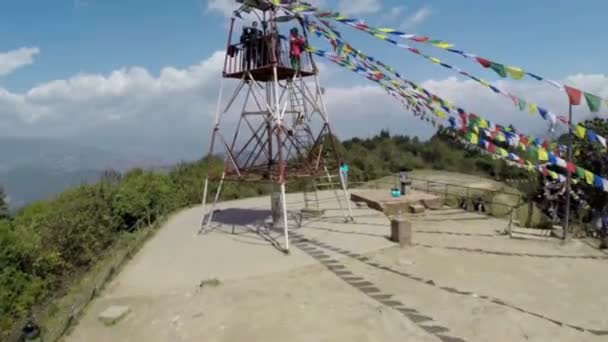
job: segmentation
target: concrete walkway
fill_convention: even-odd
[[[258,198],[223,203],[214,220],[214,229],[206,235],[197,235],[201,214],[200,208],[188,209],[174,216],[136,256],[94,302],[67,341],[405,341],[608,341],[607,295],[606,255],[576,241],[563,245],[558,242],[512,240],[497,233],[506,227],[506,221],[452,209],[445,209],[412,216],[415,246],[401,250],[388,240],[389,220],[380,213],[369,209],[354,209],[356,222],[346,224],[332,192],[324,192],[319,195],[326,213],[321,219],[305,221],[301,228],[292,228],[293,243],[291,255],[286,256],[273,246],[275,240],[282,243],[280,231],[261,236],[257,230],[269,216],[269,198]],[[115,326],[105,327],[96,316],[110,305],[128,305],[133,311]],[[288,208],[296,211],[303,206],[302,194],[288,195]],[[216,278],[220,280],[219,286],[200,286],[201,282]]]

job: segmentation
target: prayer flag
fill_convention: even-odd
[[[579,167],[576,167],[576,175],[580,178],[584,179],[585,177],[585,170]]]
[[[529,113],[531,114],[535,114],[537,110],[537,108],[536,104],[532,103],[530,103],[529,106]]]
[[[554,180],[558,179],[558,174],[556,172],[552,171],[548,171],[548,173]]]
[[[548,155],[547,151],[543,148],[538,148],[538,157],[539,161],[548,161],[549,158]]]
[[[587,170],[585,170],[585,179],[588,184],[591,185],[593,184],[594,176],[594,174]]]
[[[490,62],[490,68],[494,70],[497,74],[504,78],[505,76],[506,78],[506,71],[504,65],[498,63],[492,62]]]
[[[594,175],[593,184],[594,186],[598,188],[603,189],[603,182],[602,178],[597,175]]]
[[[576,126],[575,131],[575,135],[580,138],[583,139],[585,138],[586,132],[586,128],[580,124]]]
[[[591,94],[585,92],[584,95],[588,105],[590,111],[593,112],[598,112],[600,108],[601,104],[601,98],[595,95]]]
[[[453,46],[453,45],[447,42],[438,40],[432,40],[427,43],[429,43],[439,48],[443,49],[447,49]]]
[[[483,66],[483,67],[487,68],[491,66],[491,62],[490,61],[485,59],[481,57],[476,57],[477,62]]]
[[[518,102],[520,111],[521,111],[525,110],[527,103],[526,105],[526,101],[520,98],[518,98]]]
[[[571,105],[579,105],[581,100],[582,92],[579,90],[565,85],[564,87],[567,93]]]
[[[524,70],[523,69],[512,66],[506,66],[505,68],[508,74],[514,79],[518,80],[522,79],[524,74]]]

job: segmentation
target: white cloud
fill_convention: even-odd
[[[338,0],[338,11],[344,14],[352,15],[363,14],[375,13],[379,11],[382,7],[381,0]]]
[[[406,7],[404,6],[395,6],[397,7],[392,7],[388,12],[388,14],[386,18],[387,21],[392,21],[396,20],[401,17],[402,13],[406,10]]]
[[[419,9],[415,12],[409,15],[402,23],[400,27],[404,29],[411,28],[418,25],[422,24],[432,13],[431,7],[425,6]]]
[[[382,129],[389,129],[392,134],[402,134],[415,135],[425,138],[431,136],[434,130],[431,125],[416,118],[409,112],[395,99],[387,94],[380,87],[373,85],[341,87],[328,88],[324,94],[333,131],[342,139],[354,136],[365,137],[376,134]]]
[[[36,47],[21,47],[21,48],[14,50],[2,53],[0,53],[0,76],[4,76],[9,74],[22,67],[32,64],[34,60],[34,56],[38,54],[40,50]]]
[[[211,129],[210,125],[215,112],[224,55],[219,51],[198,63],[185,68],[165,67],[155,74],[141,67],[122,68],[107,74],[78,74],[66,79],[43,83],[23,92],[13,92],[0,87],[0,136],[12,135],[58,137],[109,148],[155,152],[177,158],[193,158],[204,154]],[[342,85],[334,75],[338,69],[321,62],[321,81],[326,90],[325,98],[334,131],[342,138],[375,134],[381,129],[390,127],[391,132],[428,137],[433,131],[432,126],[415,118],[396,101],[375,85]],[[538,116],[520,112],[508,100],[493,94],[476,83],[455,78],[422,81],[423,86],[459,106],[501,124],[512,124],[528,133],[546,133],[547,123]],[[496,81],[498,86],[545,107],[556,114],[566,113],[568,100],[562,92],[540,81]],[[608,75],[572,75],[565,82],[608,98]],[[580,105],[575,112],[575,121],[582,121],[590,115],[585,105]],[[332,81],[329,87],[324,80]],[[228,86],[237,82],[227,81]],[[224,98],[230,94],[227,89]]]
[[[222,14],[227,17],[231,17],[233,13],[240,5],[233,0],[208,0],[207,10],[213,12],[213,11],[218,12]]]
[[[91,74],[78,74],[68,79],[51,81],[34,87],[24,93],[14,93],[0,87],[0,113],[3,113],[0,135],[46,136],[79,139],[86,143],[125,144],[144,147],[151,141],[157,144],[149,146],[150,150],[185,139],[198,140],[202,146],[209,122],[214,114],[224,53],[217,52],[195,65],[181,69],[170,67],[164,67],[156,77],[143,68],[133,67],[116,70],[107,75]]]

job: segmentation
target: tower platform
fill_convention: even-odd
[[[272,65],[266,66],[249,70],[253,79],[260,82],[269,82],[274,80],[274,76],[273,69]],[[289,79],[293,79],[296,74],[296,70],[289,67],[278,65],[277,68],[277,80],[281,81]],[[224,78],[235,79],[243,79],[248,70],[240,70],[235,72],[225,72],[223,75]],[[316,74],[312,71],[301,71],[299,76],[304,77],[310,77]]]

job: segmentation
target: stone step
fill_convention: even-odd
[[[99,314],[98,318],[101,322],[107,326],[114,325],[128,314],[132,310],[127,306],[114,305],[108,308]]]
[[[550,240],[555,240],[551,229],[538,229],[526,228],[512,227],[511,233],[511,237],[516,239],[537,240],[545,241]]]
[[[411,213],[421,213],[425,211],[425,206],[422,206],[424,205],[417,203],[413,203],[415,204],[409,204],[408,208]]]

